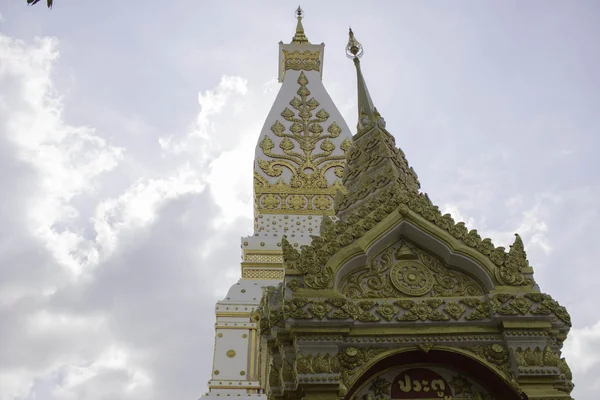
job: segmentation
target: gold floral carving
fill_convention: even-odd
[[[418,320],[425,321],[429,320],[434,321],[446,321],[451,318],[437,309],[440,305],[444,304],[444,300],[438,299],[430,299],[421,301],[403,300],[397,301],[396,304],[408,311],[397,319],[403,321],[416,321]]]
[[[339,362],[341,369],[342,380],[345,386],[348,387],[350,381],[358,368],[365,364],[365,362],[386,351],[386,348],[366,348],[348,347],[341,350],[338,356]]]
[[[376,313],[383,317],[386,321],[391,321],[398,312],[400,310],[393,305],[387,302],[382,302],[376,310]]]
[[[384,298],[410,296],[422,296],[429,293],[431,297],[440,296],[446,297],[463,296],[476,296],[483,295],[483,290],[481,285],[468,275],[447,268],[443,262],[418,249],[413,249],[405,244],[389,248],[370,262],[369,266],[352,272],[342,279],[341,291],[346,296],[352,298]]]
[[[464,318],[469,321],[474,321],[486,319],[491,317],[488,303],[485,299],[469,298],[460,299],[460,302],[472,308],[473,309],[469,315]]]
[[[371,301],[362,301],[358,302],[350,301],[345,301],[340,307],[329,316],[330,319],[351,319],[363,322],[375,322],[381,320],[369,311],[377,302]]]
[[[506,348],[499,344],[493,344],[491,345],[483,346],[479,346],[463,347],[463,349],[471,352],[493,365],[503,372],[509,380],[511,376],[509,358],[509,354]]]
[[[298,297],[284,302],[283,310],[283,314],[285,319],[291,318],[296,319],[311,319],[314,317],[304,309],[304,306],[308,304],[308,300],[304,298],[300,298]]]
[[[451,301],[446,304],[444,308],[444,312],[445,312],[451,316],[454,320],[458,320],[465,312],[466,311],[465,307],[458,303],[454,301]]]
[[[312,303],[308,309],[314,316],[321,320],[332,310],[332,307],[326,303],[322,300],[318,300],[313,302]]]
[[[346,159],[345,155],[352,143],[347,137],[339,146],[343,154],[333,154],[337,147],[333,140],[340,136],[342,129],[335,121],[325,126],[330,117],[329,113],[324,109],[319,107],[319,103],[311,94],[307,86],[309,82],[305,74],[301,72],[297,82],[301,85],[297,92],[298,96],[293,98],[290,102],[291,109],[287,107],[282,111],[281,116],[290,125],[288,127],[278,120],[271,127],[271,131],[278,140],[278,144],[267,134],[258,144],[265,158],[257,158],[259,170],[269,177],[280,177],[286,170],[291,176],[288,184],[281,179],[275,184],[270,183],[255,170],[255,201],[258,209],[269,212],[275,210],[279,213],[283,211],[297,214],[308,213],[332,214],[333,206],[333,197],[337,191],[345,191],[339,180],[330,185],[325,174],[332,169],[336,177],[342,178]],[[290,58],[290,62],[299,58]]]
[[[490,304],[494,312],[501,315],[525,315],[529,314],[538,315],[547,315],[554,314],[556,318],[571,327],[571,318],[565,307],[562,306],[548,295],[541,293],[527,293],[523,295],[518,295],[502,293],[494,295],[490,299]]]
[[[547,345],[543,350],[539,347],[533,348],[527,348],[523,349],[520,347],[515,350],[515,357],[519,367],[559,367],[561,361],[559,356]]]
[[[301,281],[297,278],[292,278],[292,279],[288,281],[286,286],[293,292],[294,292],[299,288],[303,285],[302,284]]]
[[[325,374],[340,373],[340,365],[337,354],[332,355],[328,353],[323,355],[319,353],[316,355],[308,354],[304,355],[298,352],[296,359],[296,369],[298,374]]]
[[[306,50],[302,52],[299,50],[292,51],[282,50],[284,55],[284,64],[285,70],[291,70],[320,71],[320,51],[310,52],[312,51]]]
[[[531,301],[521,296],[517,296],[510,294],[497,294],[492,296],[490,302],[495,313],[503,315],[526,315],[530,310],[532,306]]]
[[[433,321],[480,321],[501,318],[505,315],[522,315],[530,318],[551,316],[565,323],[571,321],[565,309],[548,295],[539,293],[527,294],[522,297],[511,294],[500,294],[472,297],[463,297],[454,299],[430,297],[414,300],[410,298],[403,298],[393,301],[389,299],[353,299],[337,297],[314,298],[294,297],[283,300],[281,296],[281,289],[268,288],[257,311],[252,316],[255,321],[260,321],[259,327],[263,330],[275,326],[284,326],[284,320],[349,320],[363,322],[389,323],[393,321],[406,322]],[[521,311],[514,310],[509,307],[518,307]],[[527,314],[515,314],[527,310]]]

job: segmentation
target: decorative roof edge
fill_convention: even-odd
[[[341,249],[350,245],[363,236],[396,209],[404,217],[411,211],[432,224],[448,232],[456,239],[488,258],[496,268],[493,272],[496,283],[502,286],[534,286],[534,280],[526,276],[532,273],[526,254],[522,240],[519,235],[515,233],[515,240],[508,253],[503,246],[495,247],[490,238],[482,238],[475,229],[468,230],[463,221],[456,223],[449,213],[442,215],[438,206],[434,205],[425,193],[414,194],[395,186],[383,190],[379,196],[373,198],[350,213],[342,220],[334,222],[326,218],[321,228],[321,236],[312,236],[313,240],[309,246],[302,246],[300,253],[292,247],[285,236],[281,239],[285,270],[296,270],[304,274],[304,286],[313,289],[329,289],[333,287],[334,271],[326,265],[328,260]]]

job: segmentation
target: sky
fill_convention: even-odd
[[[278,41],[290,42],[295,28],[293,13],[298,4],[287,1],[252,2],[180,0],[121,1],[57,0],[51,12],[42,4],[28,8],[23,1],[1,1],[0,12],[0,400],[129,400],[198,399],[205,391],[211,368],[214,333],[214,304],[240,276],[240,237],[252,233],[252,161],[255,143],[277,91]],[[600,313],[598,219],[600,212],[600,163],[596,152],[600,144],[600,23],[600,4],[596,1],[382,1],[371,3],[344,1],[303,1],[305,33],[313,43],[325,42],[324,84],[351,128],[356,125],[356,88],[354,67],[344,54],[349,24],[365,48],[361,65],[374,102],[433,202],[498,245],[510,245],[516,232],[522,235],[539,287],[569,309],[574,324],[563,351],[574,373],[574,399],[596,399],[600,386]]]

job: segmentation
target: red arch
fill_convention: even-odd
[[[529,398],[524,394],[520,394],[493,371],[479,362],[462,354],[449,351],[431,349],[428,353],[418,350],[398,353],[380,360],[370,367],[354,384],[345,397],[345,400],[352,399],[356,391],[369,379],[378,373],[389,369],[395,367],[426,363],[431,364],[436,364],[468,374],[486,386],[498,399],[507,400],[526,400]]]

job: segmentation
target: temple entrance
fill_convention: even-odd
[[[397,399],[424,400],[522,400],[526,398],[520,395],[506,382],[497,374],[486,366],[475,360],[461,354],[448,351],[432,350],[428,352],[416,351],[397,354],[379,361],[368,370],[353,386],[346,396],[347,400],[393,400]]]

